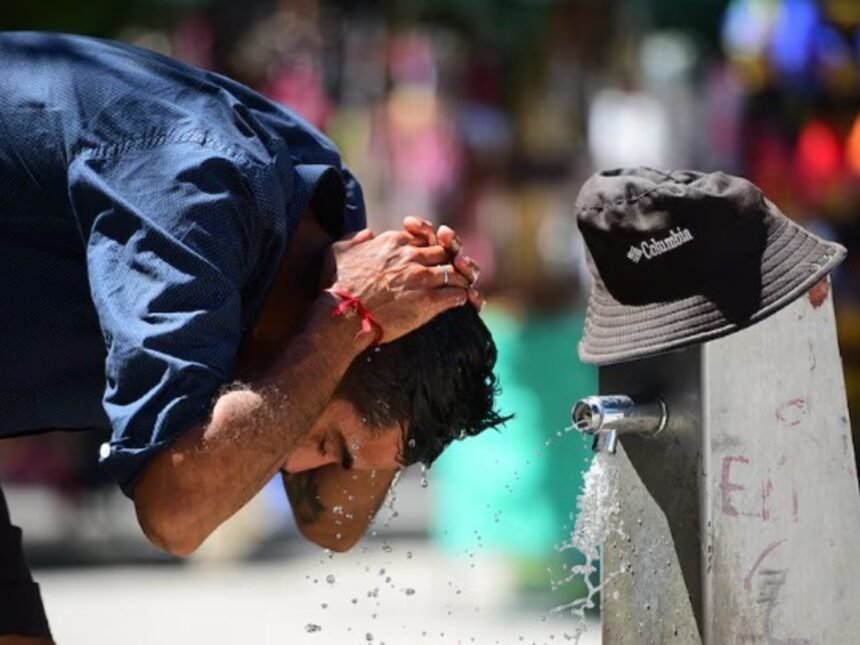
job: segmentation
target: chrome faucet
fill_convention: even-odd
[[[581,432],[593,436],[593,451],[605,450],[612,454],[616,452],[619,435],[634,434],[653,436],[665,429],[668,418],[668,410],[663,400],[658,397],[649,398],[633,397],[625,395],[588,396],[575,404],[572,410],[572,419],[575,428]]]

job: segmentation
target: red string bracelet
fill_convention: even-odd
[[[371,344],[372,346],[378,344],[384,334],[382,326],[359,298],[345,291],[330,289],[329,292],[342,300],[332,311],[332,317],[341,317],[346,315],[350,311],[355,312],[361,319],[361,330],[357,332],[354,339],[365,333],[374,333],[374,339]]]

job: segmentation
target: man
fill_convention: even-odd
[[[375,236],[366,229],[362,193],[329,141],[295,116],[232,81],[135,48],[79,37],[39,34],[0,34],[0,294],[4,306],[0,324],[0,438],[52,429],[112,428],[112,441],[102,449],[102,464],[134,502],[141,528],[154,544],[177,555],[191,554],[214,529],[244,505],[280,470],[302,534],[319,544],[343,551],[361,537],[399,467],[419,461],[430,463],[449,442],[503,422],[493,408],[495,348],[474,307],[482,303],[473,286],[478,266],[460,254],[455,232],[408,218],[404,230]],[[0,643],[51,642],[39,594],[21,554],[20,538],[0,497]]]

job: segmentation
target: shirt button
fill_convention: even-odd
[[[100,458],[105,459],[110,456],[112,451],[109,443],[106,442],[101,444],[99,451]]]

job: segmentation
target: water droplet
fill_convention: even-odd
[[[309,633],[318,632],[322,630],[321,626],[319,625],[309,623],[305,625],[305,631]]]
[[[404,588],[404,593],[408,596],[414,595],[415,594],[415,590],[412,588],[406,588],[405,590]]]
[[[374,638],[372,634],[368,632],[365,636],[366,641],[370,642],[374,640]]]
[[[332,574],[330,574],[326,576],[326,582],[330,584],[334,584],[336,579],[334,575]]]

